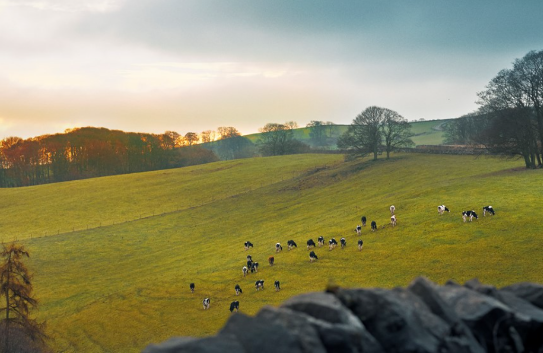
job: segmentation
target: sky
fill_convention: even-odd
[[[543,0],[468,1],[464,0],[353,0],[349,1],[297,0],[0,0],[0,139],[10,136],[28,137],[63,132],[69,128],[91,126],[138,132],[162,133],[168,130],[182,133],[215,130],[220,126],[235,126],[243,135],[256,132],[267,123],[294,121],[302,127],[314,119],[348,125],[366,107],[375,105],[395,110],[409,121],[454,118],[477,110],[477,95],[500,70],[510,68],[513,61],[532,50],[543,50]]]

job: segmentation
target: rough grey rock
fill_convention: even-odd
[[[499,290],[504,291],[510,292],[519,297],[529,302],[533,305],[543,310],[543,284],[524,282],[519,283],[504,287]]]
[[[152,344],[146,347],[142,352],[145,353],[218,353],[231,352],[242,353],[246,352],[234,336],[222,335],[198,339],[190,337],[174,337],[160,344]]]

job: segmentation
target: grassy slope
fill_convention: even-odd
[[[411,130],[415,135],[412,139],[415,143],[415,145],[438,145],[443,144],[444,139],[443,132],[440,127],[442,123],[449,120],[433,120],[429,121],[411,122],[412,129]],[[310,137],[309,133],[311,129],[307,128],[300,128],[295,130],[294,138],[304,142],[309,143]],[[346,125],[334,125],[334,136],[339,136],[347,130],[348,126]],[[257,134],[244,135],[254,143],[256,143],[259,138],[260,134],[256,133]]]
[[[342,163],[340,156],[306,155],[232,161],[182,169],[41,186],[36,188],[0,190],[0,207],[10,216],[0,218],[13,234],[24,234],[28,226],[39,227],[27,221],[37,210],[59,226],[92,218],[134,215],[157,206],[178,212],[84,231],[25,240],[32,254],[31,268],[35,270],[35,287],[42,304],[39,317],[48,320],[49,333],[55,338],[55,349],[69,351],[138,351],[150,342],[163,340],[174,335],[206,335],[215,333],[229,316],[228,305],[234,299],[240,300],[241,311],[252,315],[265,304],[277,305],[292,295],[322,289],[330,281],[346,286],[374,286],[389,287],[406,284],[414,277],[422,274],[439,283],[451,278],[461,282],[474,277],[499,286],[519,281],[543,282],[543,275],[540,270],[543,226],[531,208],[538,205],[543,193],[541,171],[518,170],[522,162],[468,157],[401,154],[388,161],[371,162],[364,160]],[[356,249],[356,234],[352,231],[363,214],[380,225],[388,223],[390,203],[397,207],[398,228],[384,227],[374,234],[363,228],[364,249],[360,254]],[[347,237],[347,249],[317,249],[320,260],[310,265],[304,245],[307,239],[320,236]],[[491,203],[497,211],[496,217],[483,217],[472,223],[461,223],[460,210],[479,208]],[[272,268],[265,263],[276,242],[285,243],[293,238],[301,247],[275,255],[276,265]],[[248,252],[262,265],[259,273],[243,278],[240,272]],[[438,217],[436,206],[444,202],[453,212]],[[266,281],[266,290],[254,292],[254,281],[261,278]],[[211,297],[211,310],[203,312],[200,301],[207,296]],[[245,253],[242,243],[250,239],[256,247]],[[245,293],[236,299],[233,288],[238,282]],[[283,291],[275,293],[272,281],[281,280]],[[196,282],[196,293],[192,295],[188,289],[189,282]],[[316,165],[327,165],[324,169],[315,170]]]

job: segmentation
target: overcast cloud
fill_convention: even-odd
[[[476,95],[497,73],[531,50],[543,50],[543,3],[539,1],[356,1],[230,0],[113,0],[109,1],[71,0],[0,0],[0,139],[12,135],[28,137],[46,133],[56,133],[75,126],[100,126],[128,131],[163,132],[167,130],[199,132],[221,126],[234,126],[244,133],[251,133],[269,122],[296,121],[302,126],[313,120],[324,120],[346,125],[367,106],[378,105],[395,110],[410,120],[459,117],[476,109]]]

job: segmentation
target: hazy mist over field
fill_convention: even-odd
[[[225,125],[234,126],[244,133],[252,133],[268,122],[297,121],[302,127],[313,119],[347,124],[368,105],[378,105],[391,108],[410,120],[452,118],[476,110],[476,95],[497,72],[525,53],[543,47],[541,12],[543,5],[540,1],[504,2],[432,1],[352,1],[339,4],[325,1],[236,1],[200,0],[178,1],[168,0],[102,1],[72,0],[1,0],[0,9],[0,138],[15,135],[25,138],[82,126],[101,126],[114,129],[159,133],[167,130],[199,132]]]

